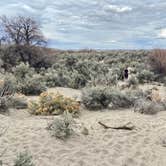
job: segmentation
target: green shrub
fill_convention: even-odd
[[[82,100],[84,105],[89,109],[98,109],[107,108],[110,103],[110,94],[107,87],[93,87],[91,88],[87,88],[83,90],[82,95]]]
[[[71,56],[68,55],[65,60],[65,66],[68,68],[72,70],[78,61],[77,57],[75,56],[69,55]]]
[[[155,74],[154,73],[148,70],[142,70],[137,74],[137,78],[141,84],[142,83],[147,82],[154,81],[155,77],[154,78]]]
[[[46,88],[45,84],[42,80],[41,76],[37,74],[35,75],[34,75],[31,77],[27,77],[23,80],[21,81],[23,82],[18,82],[17,89],[17,91],[26,95],[38,95],[46,90]]]
[[[11,105],[12,98],[12,94],[13,92],[10,88],[10,86],[5,83],[7,82],[2,81],[4,82],[1,82],[0,87],[0,110],[1,114],[3,112],[7,112],[9,109]]]
[[[56,86],[63,87],[68,87],[77,89],[80,88],[85,87],[85,86],[87,82],[87,78],[82,74],[81,74],[77,71],[73,69],[74,70],[70,71],[65,67],[62,69],[56,69],[56,70],[52,68],[49,68],[45,74],[44,75],[44,81],[45,81],[47,86],[50,87],[58,87]]]
[[[35,72],[34,68],[31,68],[29,64],[27,62],[26,64],[22,62],[23,63],[21,63],[14,68],[12,69],[17,80],[20,81],[24,80],[26,77],[32,77]]]
[[[140,89],[129,89],[124,92],[126,95],[127,96],[130,98],[133,103],[133,104],[138,100],[142,98],[147,98],[150,94],[152,92],[148,91],[144,91]]]
[[[11,94],[15,93],[17,90],[17,81],[14,75],[10,73],[5,73],[5,75],[2,79],[1,81],[0,90],[2,88],[3,90],[3,87],[8,87],[8,92]]]
[[[70,81],[68,83],[68,87],[76,89],[82,88],[86,86],[87,82],[88,81],[84,75],[80,74],[76,71],[72,73],[71,74]]]
[[[130,87],[136,88],[136,86],[137,86],[139,82],[137,78],[135,76],[131,76],[127,81]]]
[[[65,140],[66,139],[70,137],[73,133],[74,132],[72,128],[73,120],[71,115],[66,112],[65,112],[62,117],[63,118],[58,118],[54,119],[52,123],[49,124],[47,128],[51,133],[51,135],[59,139]]]
[[[108,108],[108,106],[113,109],[118,108],[127,108],[132,106],[134,101],[132,97],[127,95],[124,93],[120,91],[115,89],[111,89],[108,87],[91,87],[93,88],[88,88],[83,90],[82,97],[83,104],[89,109],[93,110],[97,109]]]
[[[111,73],[113,72],[109,72],[105,74],[106,75],[101,74],[94,76],[96,77],[91,78],[91,80],[89,80],[88,85],[91,86],[112,86],[117,84],[118,80],[118,75]]]
[[[17,84],[16,86],[17,92],[22,93],[26,95],[37,95],[46,90],[46,87],[43,78],[44,77],[39,74],[37,74],[33,68],[28,65],[30,64],[26,63],[27,64],[22,63],[20,64],[14,68],[13,69],[14,74]]]
[[[10,105],[10,99],[11,101],[10,97],[6,96],[2,96],[4,97],[0,97],[0,112],[3,113],[8,112]]]
[[[134,111],[137,112],[144,114],[147,114],[152,115],[158,113],[159,111],[163,111],[165,110],[164,106],[160,103],[157,103],[153,101],[145,99],[140,99],[136,101],[134,107]]]
[[[57,87],[55,86],[64,87],[68,87],[68,84],[70,81],[71,72],[69,75],[69,71],[66,71],[68,70],[64,68],[63,70],[59,69],[57,70],[50,68],[49,68],[45,74],[44,77],[44,81],[45,81],[47,86],[50,87]]]
[[[111,95],[111,101],[110,105],[111,104],[113,109],[118,108],[128,108],[132,106],[133,106],[133,99],[126,95],[126,94],[119,91],[113,91]]]
[[[33,162],[32,161],[32,156],[28,154],[30,153],[27,152],[23,152],[25,153],[20,153],[17,157],[14,162],[14,166],[34,166]]]

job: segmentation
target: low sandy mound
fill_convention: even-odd
[[[17,154],[26,150],[32,154],[35,166],[113,166],[166,166],[166,160],[165,156],[166,152],[166,112],[160,112],[156,115],[143,115],[138,113],[134,113],[132,110],[114,111],[105,111],[101,112],[97,111],[83,111],[80,118],[76,119],[77,125],[83,128],[84,126],[89,130],[89,135],[77,134],[65,142],[56,139],[50,136],[50,133],[46,130],[47,124],[55,117],[47,116],[31,116],[27,114],[25,110],[17,110],[14,114],[14,110],[9,116],[0,115],[0,126],[2,130],[7,129],[0,138],[0,154],[6,149],[4,155],[0,158],[4,163],[6,165],[12,166],[15,158]],[[67,88],[55,88],[53,89],[49,89],[50,92],[58,92],[68,97],[81,98],[81,91]],[[135,129],[131,131],[127,130],[105,129],[98,123],[99,121],[112,127],[122,126],[124,124],[131,122],[135,127]],[[142,88],[147,88],[145,84]]]
[[[59,87],[55,88],[50,88],[49,87],[48,92],[59,93],[67,97],[70,97],[79,101],[81,100],[81,91],[79,90],[68,88]]]
[[[166,160],[165,156],[166,152],[166,147],[163,146],[163,139],[166,139],[166,112],[161,112],[157,115],[149,116],[134,113],[129,110],[125,110],[123,111],[99,112],[84,112],[80,119],[76,119],[77,123],[81,124],[87,127],[89,131],[89,135],[76,135],[65,142],[56,139],[50,136],[49,132],[45,129],[49,121],[53,117],[31,117],[24,119],[17,119],[10,117],[1,117],[1,124],[8,124],[8,130],[0,139],[0,150],[7,150],[2,158],[5,164],[13,165],[11,164],[17,153],[27,150],[33,155],[33,159],[36,166],[56,166],[54,165],[63,166],[166,166]],[[98,120],[111,126],[117,126],[131,121],[136,127],[136,129],[131,131],[110,129],[105,129],[100,125],[98,124]]]
[[[48,88],[47,91],[51,93],[59,93],[67,97],[70,97],[77,100],[78,101],[82,100],[81,99],[81,91],[79,90],[69,88],[57,87],[55,88]],[[35,101],[39,99],[39,96],[25,96],[25,98],[26,98],[28,102],[33,101]]]

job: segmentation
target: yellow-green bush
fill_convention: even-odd
[[[80,105],[79,102],[75,101],[75,100],[64,96],[58,93],[57,94],[45,92],[42,92],[40,96],[38,102],[32,102],[29,104],[29,108],[31,113],[37,115],[56,115],[61,114],[66,111],[70,112],[68,113],[76,114],[78,113],[80,109]]]

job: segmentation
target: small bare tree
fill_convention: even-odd
[[[10,41],[17,45],[25,45],[29,46],[34,45],[41,45],[46,43],[46,41],[44,39],[44,37],[40,29],[40,27],[38,23],[36,21],[29,17],[24,17],[20,16],[9,18],[5,16],[2,16],[1,19],[1,23],[7,36]]]
[[[39,30],[39,26],[37,22],[31,18],[22,17],[18,17],[18,19],[19,23],[23,26],[22,27],[21,33],[22,39],[23,44],[28,45],[40,45],[46,42],[44,39],[44,37],[40,29]]]

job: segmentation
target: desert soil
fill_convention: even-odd
[[[50,134],[46,129],[48,122],[52,120],[55,117],[33,116],[29,115],[26,110],[19,110],[11,111],[10,116],[0,115],[0,128],[7,128],[6,132],[0,137],[0,154],[4,151],[4,155],[0,158],[4,162],[4,166],[7,165],[12,166],[17,154],[26,150],[31,153],[33,157],[33,161],[36,166],[166,166],[166,112],[160,112],[155,115],[143,115],[138,113],[134,113],[132,109],[129,110],[121,110],[109,111],[105,110],[101,111],[91,111],[82,110],[80,118],[76,119],[76,123],[80,126],[80,130],[84,125],[89,131],[89,135],[84,135],[80,133],[72,137],[66,141],[62,141],[50,136]],[[130,122],[135,125],[135,129],[131,131],[109,129],[105,129],[100,125],[98,124],[98,120],[111,126],[118,126]],[[81,94],[79,90],[76,90],[64,88],[57,88],[49,90],[52,91],[59,92],[67,96],[79,99]]]

